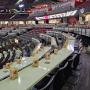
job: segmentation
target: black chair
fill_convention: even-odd
[[[25,49],[27,53],[27,57],[30,57],[30,50],[29,46],[25,46],[27,47]]]
[[[0,69],[3,67],[2,62],[4,59],[4,54],[2,52],[2,55],[0,59]]]
[[[61,90],[61,89],[65,82],[65,79],[63,75],[63,69],[64,71],[66,67],[67,69],[68,63],[68,61],[65,65],[58,70],[57,71],[55,74],[50,76],[51,75],[48,75],[38,83],[31,89],[34,90]]]
[[[41,43],[45,46],[46,44],[46,40],[45,39],[41,39]]]
[[[74,86],[78,83],[80,73],[76,70],[77,67],[79,62],[79,58],[80,54],[73,54],[72,58],[70,59],[69,60],[69,68],[71,71],[70,77],[68,78],[67,83]]]
[[[9,56],[12,58],[9,58],[9,62],[13,62],[15,58],[16,52],[15,54],[15,50],[12,51],[12,56]]]
[[[3,64],[4,65],[7,63],[10,56],[10,52],[7,51],[7,56],[5,57],[4,55],[4,58],[1,63],[1,64],[3,68]]]
[[[73,55],[71,57],[70,59],[69,57],[69,61],[68,59],[70,67],[73,69],[74,65],[73,67],[74,61],[76,59],[77,55],[77,53],[73,53]]]
[[[11,49],[7,52],[9,53],[9,57],[7,62],[10,62],[11,58],[13,54],[12,55],[12,50]]]
[[[9,50],[8,52],[7,50],[7,57],[4,59],[6,60],[5,64],[9,62],[10,54]]]
[[[77,54],[78,53],[73,53],[73,55],[70,59],[69,57],[68,64],[69,62],[68,68],[71,73],[72,76],[73,72],[77,70],[77,66],[79,65],[79,60],[80,54],[79,53]]]
[[[67,56],[67,59],[63,61],[63,62],[56,66],[56,68],[51,71],[50,74],[51,75],[55,74],[55,71],[56,73],[59,68],[63,68],[67,62],[70,63],[68,61],[72,56],[71,54],[68,58]],[[68,69],[70,65],[68,64]],[[64,74],[64,69],[63,72]]]
[[[68,76],[68,70],[69,72],[68,68],[68,64],[69,65],[67,61],[64,66],[60,68],[56,74],[55,78],[54,79],[53,86],[53,90],[61,90],[66,81]]]
[[[78,65],[79,65],[80,57],[80,53],[76,54],[76,56],[73,61],[73,70],[76,70]]]

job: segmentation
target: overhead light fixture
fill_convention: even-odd
[[[19,4],[19,8],[23,8],[24,6],[24,4]]]

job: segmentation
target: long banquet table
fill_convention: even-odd
[[[33,62],[33,57],[32,56],[30,57],[23,57],[22,59],[22,63],[21,64],[17,64],[15,61],[12,65],[12,66],[17,68],[19,71],[32,64]],[[9,76],[10,73],[8,69],[4,69],[4,68],[0,70],[0,81],[4,79]],[[40,51],[36,54],[34,55],[40,59],[48,50],[50,50],[51,47],[43,47],[45,48],[41,49],[41,51]]]
[[[47,61],[43,58],[43,59],[39,61],[39,67],[35,68],[31,66],[30,66],[26,68],[25,68],[19,72],[19,74],[18,78],[14,80],[10,80],[9,78],[5,79],[0,82],[0,89],[3,90],[8,90],[6,89],[11,90],[31,90],[32,87],[43,78],[52,70],[59,64],[61,63],[69,56],[74,52],[74,49],[73,48],[75,39],[69,39],[70,37],[68,39],[68,44],[66,48],[61,48],[63,49],[59,50],[57,55],[52,54],[50,57],[50,63],[48,64],[44,63]]]

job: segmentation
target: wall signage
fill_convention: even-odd
[[[37,20],[50,19],[60,18],[65,17],[74,16],[77,12],[79,10],[76,10],[72,11],[68,11],[64,13],[62,13],[51,15],[40,17],[35,17],[36,21]]]

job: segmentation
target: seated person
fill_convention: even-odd
[[[21,52],[20,48],[17,48],[15,52],[16,52],[16,57],[14,58],[19,59],[20,59],[20,58],[22,55],[22,50]]]
[[[25,50],[27,54],[26,56],[29,57],[30,55],[30,49],[28,45],[27,47],[26,45]]]
[[[7,51],[3,51],[4,57],[5,59],[7,56]]]
[[[22,48],[22,53],[23,57],[27,57],[27,53],[25,47]]]

